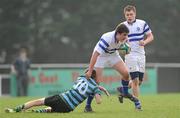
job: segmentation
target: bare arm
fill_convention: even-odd
[[[91,75],[95,64],[97,59],[100,54],[96,51],[92,54],[92,55],[89,66],[88,71],[86,74],[86,77],[89,78],[90,78]]]
[[[95,94],[95,99],[97,104],[101,104],[102,100],[101,95],[97,94]]]
[[[147,45],[148,44],[154,40],[154,37],[152,33],[148,33],[147,36],[147,38],[145,40],[141,41],[140,40],[140,45],[143,46]]]
[[[97,87],[102,91],[108,96],[110,96],[109,92],[103,87],[101,86]]]

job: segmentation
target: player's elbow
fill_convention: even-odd
[[[150,33],[149,37],[152,42],[154,39],[154,37],[152,33]]]
[[[147,34],[147,39],[146,37],[147,43],[148,43],[153,41],[154,39],[154,37],[152,33],[148,33],[150,34]]]
[[[154,38],[153,33],[151,36],[151,39],[153,42]]]

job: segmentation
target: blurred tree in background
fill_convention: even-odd
[[[6,59],[3,63],[11,63],[15,56],[17,51],[22,47],[28,48],[29,50],[30,57],[34,63],[86,63],[88,62],[94,47],[102,34],[108,31],[114,30],[117,24],[118,24],[124,20],[123,9],[127,4],[131,4],[137,6],[137,18],[146,20],[150,26],[154,34],[155,40],[152,44],[146,47],[147,62],[180,62],[180,40],[179,25],[180,17],[179,13],[180,9],[180,0],[165,0],[161,1],[153,0],[149,1],[139,0],[135,1],[127,0],[0,0],[0,58],[6,53]]]

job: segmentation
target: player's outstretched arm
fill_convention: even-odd
[[[101,95],[97,94],[95,94],[95,99],[97,104],[101,104],[102,100]]]
[[[107,96],[110,96],[109,92],[103,87],[101,86],[99,86],[99,89],[104,92]]]
[[[96,51],[92,54],[92,56],[90,62],[88,72],[87,70],[86,77],[89,78],[90,78],[93,70],[94,68],[94,66],[96,62],[97,58],[100,54]]]

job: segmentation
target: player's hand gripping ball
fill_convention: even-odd
[[[128,43],[124,43],[120,45],[119,52],[120,53],[125,55],[130,53],[131,49]]]

